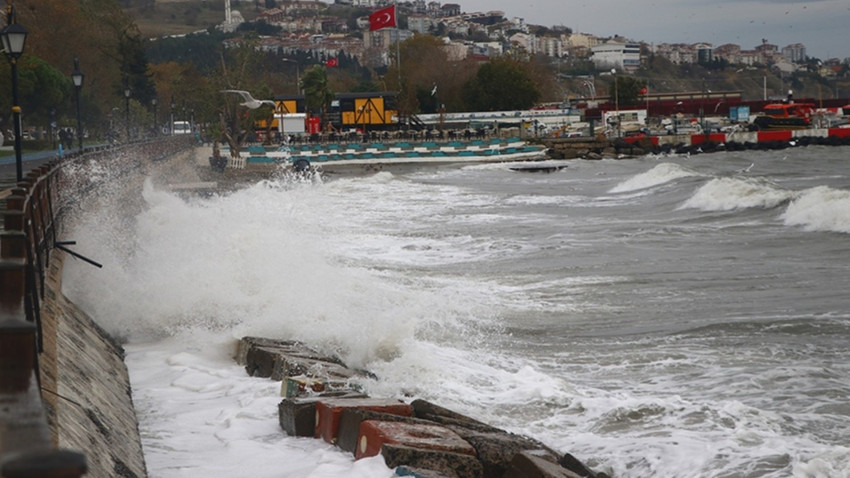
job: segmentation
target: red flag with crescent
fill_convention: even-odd
[[[326,60],[325,65],[328,67],[337,67],[338,65],[338,59],[336,58],[330,58]]]
[[[370,31],[373,31],[389,27],[396,27],[396,14],[395,5],[390,6],[376,11],[370,14],[369,17]]]

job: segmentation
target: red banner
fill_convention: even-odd
[[[325,66],[330,67],[337,67],[338,65],[338,59],[336,58],[330,58],[325,62]]]
[[[373,12],[369,16],[370,31],[373,31],[389,27],[396,27],[396,14],[395,5]]]

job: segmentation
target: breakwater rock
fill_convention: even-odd
[[[633,157],[651,154],[696,154],[723,151],[764,150],[776,150],[801,146],[843,146],[850,145],[850,128],[831,128],[825,129],[786,130],[680,135],[649,136],[641,135],[610,139],[601,137],[549,138],[530,140],[546,147],[546,156],[550,159],[592,159]]]
[[[279,422],[283,430],[291,436],[314,437],[335,445],[358,459],[380,454],[397,475],[425,478],[607,478],[606,474],[593,471],[569,453],[560,453],[533,438],[512,434],[422,399],[414,399],[410,402],[389,398],[370,397],[358,387],[358,379],[372,376],[367,371],[351,369],[337,358],[326,356],[300,342],[253,337],[245,337],[239,342],[236,359],[249,375],[280,380],[282,400],[278,407]]]

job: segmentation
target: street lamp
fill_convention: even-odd
[[[14,126],[16,167],[17,181],[23,181],[21,133],[21,109],[18,103],[18,82],[17,61],[23,52],[27,34],[27,30],[22,26],[15,22],[13,7],[10,5],[8,15],[8,24],[0,33],[4,50],[11,65],[13,106],[12,107]]]
[[[282,61],[287,62],[294,63],[296,67],[296,91],[299,95],[301,93],[300,78],[300,66],[297,60],[286,58],[282,58]]]
[[[129,101],[131,93],[129,86],[125,86],[124,92],[125,100],[125,128],[126,136],[128,143],[130,140],[130,134],[129,111]]]
[[[84,75],[79,68],[79,62],[76,57],[74,60],[74,69],[71,76],[75,87],[76,95],[76,107],[77,133],[80,153],[83,151],[83,132],[81,124],[80,103],[80,93],[84,80]]]
[[[616,69],[612,69],[611,72],[614,77],[615,102],[615,106],[617,118],[617,138],[620,138],[621,134],[621,121],[619,109],[619,104],[618,85],[616,71]]]
[[[154,137],[158,136],[158,125],[157,110],[157,106],[158,100],[154,97],[151,101],[153,108],[154,130]]]
[[[171,98],[170,109],[170,129],[169,131],[170,135],[174,135],[174,110],[176,106],[173,94]]]

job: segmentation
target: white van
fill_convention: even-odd
[[[173,129],[173,134],[177,135],[184,134],[191,134],[192,132],[190,124],[188,121],[174,121],[173,125],[174,131]]]

